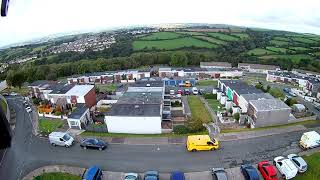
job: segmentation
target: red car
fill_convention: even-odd
[[[276,168],[267,161],[263,161],[259,163],[258,164],[258,169],[262,175],[265,180],[277,180],[277,172]]]
[[[182,94],[184,94],[182,90],[178,90],[177,93],[178,94],[184,95]]]

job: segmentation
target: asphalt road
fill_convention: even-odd
[[[298,132],[244,140],[221,142],[221,149],[211,152],[199,152],[193,153],[187,152],[184,145],[163,145],[159,146],[151,145],[111,145],[106,151],[86,150],[81,149],[77,143],[70,148],[60,147],[52,147],[47,140],[36,137],[31,133],[31,124],[28,113],[24,109],[22,103],[16,100],[8,100],[16,111],[17,115],[17,122],[11,149],[10,147],[7,152],[2,163],[0,170],[0,179],[13,180],[20,179],[29,172],[37,168],[45,165],[62,164],[84,167],[88,167],[92,165],[100,165],[104,170],[113,171],[121,171],[125,172],[130,171],[142,172],[151,169],[159,170],[161,172],[170,172],[173,170],[180,170],[185,172],[196,171],[206,171],[212,167],[233,167],[245,162],[255,163],[265,159],[270,160],[276,156],[300,151],[297,144],[302,132]]]

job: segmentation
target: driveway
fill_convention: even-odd
[[[9,102],[17,112],[17,124],[14,134],[12,145],[8,150],[4,158],[0,171],[0,179],[13,180],[20,179],[29,172],[44,165],[62,164],[83,167],[88,167],[92,165],[97,165],[108,171],[125,172],[132,171],[139,172],[143,172],[150,169],[154,169],[165,173],[174,170],[180,170],[185,172],[200,171],[206,171],[212,167],[222,167],[226,168],[233,167],[245,162],[256,163],[262,160],[270,160],[274,157],[280,155],[285,155],[293,152],[297,154],[300,150],[297,144],[300,137],[303,132],[301,131],[277,135],[241,140],[222,142],[219,150],[211,152],[201,152],[191,153],[186,151],[185,145],[125,145],[111,145],[106,151],[85,150],[81,149],[77,143],[70,148],[58,147],[54,147],[50,146],[47,140],[38,138],[31,133],[31,128],[30,116],[24,109],[21,100],[10,99]]]

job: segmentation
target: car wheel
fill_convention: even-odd
[[[273,160],[273,165],[276,166],[276,162],[274,161]]]
[[[214,148],[209,149],[212,151],[213,151],[216,149]]]
[[[85,146],[83,146],[83,149],[87,149],[87,147]]]
[[[66,148],[69,148],[69,145],[65,145]]]
[[[54,143],[50,144],[53,146],[56,146],[56,144]]]
[[[286,177],[283,173],[282,175],[282,178],[285,179],[286,179]]]
[[[104,149],[101,147],[99,147],[99,150],[102,151]]]
[[[192,149],[192,152],[196,152],[197,150],[196,149]]]

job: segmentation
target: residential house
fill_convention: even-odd
[[[242,63],[238,63],[238,68],[245,70],[249,72],[256,73],[261,73],[266,74],[270,71],[276,71],[280,70],[280,67],[278,66],[272,65],[256,64]]]
[[[80,103],[75,105],[75,108],[68,117],[67,121],[70,128],[80,129],[80,130],[82,129],[92,121],[90,117],[90,115],[89,108],[85,105],[87,104]]]
[[[231,63],[225,62],[216,62],[212,61],[214,62],[200,62],[200,67],[203,68],[232,68],[232,67]]]

